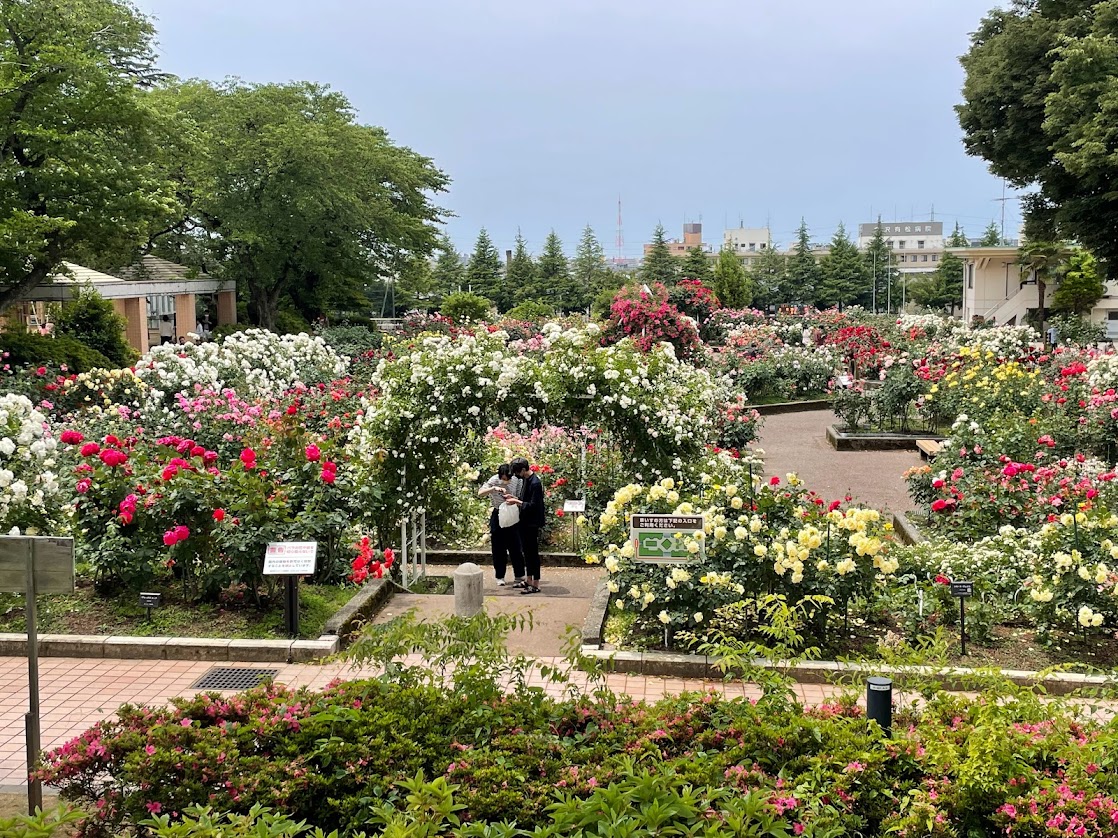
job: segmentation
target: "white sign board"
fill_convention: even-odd
[[[565,500],[563,509],[565,513],[584,513],[585,511],[586,503],[584,499]]]
[[[317,542],[274,542],[269,544],[266,550],[263,573],[267,575],[311,575],[315,572],[317,548]]]
[[[635,513],[630,517],[631,535],[636,561],[662,564],[673,563],[684,563],[704,557],[703,541],[699,542],[699,554],[693,554],[687,549],[688,539],[705,530],[705,517],[701,515],[652,514]]]

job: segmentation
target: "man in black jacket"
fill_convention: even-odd
[[[520,535],[525,565],[525,586],[521,593],[526,594],[540,593],[538,583],[540,575],[539,533],[545,522],[544,496],[542,484],[538,476],[532,471],[527,460],[523,458],[517,458],[510,463],[514,477],[521,478],[520,497],[508,495],[505,502],[517,504],[520,508],[520,520],[517,526]]]

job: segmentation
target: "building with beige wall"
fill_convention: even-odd
[[[710,245],[706,244],[702,241],[702,223],[685,223],[683,227],[683,240],[673,239],[666,242],[671,255],[680,258],[686,257],[689,251],[695,247],[700,247],[704,252],[711,253],[712,249]],[[643,256],[647,258],[653,246],[650,242],[643,245]]]
[[[944,252],[944,242],[943,221],[902,221],[898,222],[872,222],[859,224],[857,246],[862,250],[866,250],[872,241],[879,225],[887,245],[894,252],[894,267],[902,274],[930,273],[938,268]]]

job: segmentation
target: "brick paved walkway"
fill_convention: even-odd
[[[362,674],[344,663],[314,664],[209,663],[205,662],[47,658],[40,660],[41,723],[43,749],[58,747],[99,721],[112,715],[121,703],[161,705],[175,696],[194,695],[191,685],[214,665],[280,669],[276,680],[293,687],[321,688],[335,678],[356,678]],[[9,789],[25,783],[24,715],[27,710],[27,664],[24,658],[0,658],[0,787]],[[724,685],[720,682],[616,674],[608,676],[608,684],[613,691],[639,699],[653,700],[685,691],[714,689],[732,696],[760,694],[753,688],[739,683]],[[804,704],[818,704],[837,691],[826,685],[800,685],[799,690]],[[562,692],[562,685],[547,685],[538,676],[534,682],[556,696]]]

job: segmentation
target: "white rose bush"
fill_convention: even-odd
[[[61,488],[56,450],[58,444],[45,414],[35,408],[26,396],[5,394],[0,397],[0,534],[55,534],[62,531],[59,497]]]

